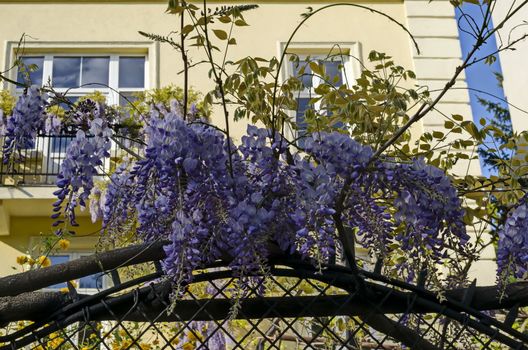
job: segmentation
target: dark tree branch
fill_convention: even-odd
[[[274,311],[282,317],[320,317],[327,316],[335,311],[336,315],[359,316],[361,320],[376,330],[401,342],[414,349],[438,349],[434,345],[425,340],[422,336],[406,326],[391,319],[383,314],[398,314],[410,312],[420,314],[438,311],[433,307],[429,307],[427,303],[409,303],[412,298],[411,293],[393,291],[388,295],[381,291],[371,294],[366,301],[362,295],[339,295],[251,298],[241,300],[241,308],[238,314],[240,318],[261,318],[267,314],[269,305],[274,305]],[[228,299],[218,299],[180,300],[172,314],[167,313],[167,305],[170,305],[169,298],[172,289],[169,281],[147,286],[120,296],[104,298],[104,303],[94,298],[91,305],[84,305],[68,310],[67,315],[52,326],[35,332],[43,336],[57,330],[56,327],[63,327],[82,320],[85,316],[84,311],[88,306],[91,320],[96,321],[113,320],[116,316],[123,321],[135,321],[139,322],[154,319],[160,322],[170,322],[186,320],[202,321],[224,319],[229,317],[233,302]],[[67,294],[54,292],[32,292],[9,298],[0,298],[0,322],[4,323],[22,320],[43,321],[48,324],[47,316],[71,303]],[[501,302],[495,287],[481,287],[476,289],[473,307],[494,308],[498,305],[505,308],[521,299],[520,305],[526,305],[528,300],[526,291],[528,283],[520,283],[509,287],[508,294]],[[463,288],[447,292],[447,296],[456,299],[462,299],[464,292]],[[368,288],[376,288],[376,284],[369,284]],[[89,296],[80,295],[81,301]]]
[[[168,242],[162,241],[133,246],[95,254],[65,263],[0,278],[0,297],[15,296],[20,297],[21,294],[38,290],[52,285],[69,281],[100,272],[106,272],[119,268],[149,262],[162,260],[166,257],[162,246]],[[528,282],[517,282],[506,286],[503,295],[497,286],[476,287],[475,297],[469,306],[478,310],[493,310],[510,308],[517,304],[521,306],[528,306]],[[444,296],[454,301],[461,302],[466,289],[445,290]],[[281,258],[281,253],[272,247],[270,249],[274,258]],[[365,282],[372,290],[380,290],[377,284]],[[4,304],[8,299],[0,298],[0,303]],[[42,296],[50,294],[37,293]],[[0,305],[0,310],[5,306]]]
[[[439,348],[429,342],[421,335],[412,329],[389,318],[385,315],[376,313],[374,314],[367,314],[367,315],[363,321],[379,332],[400,341],[411,349],[434,350],[439,350]]]
[[[0,297],[20,295],[22,293],[34,291],[56,284],[73,280],[96,273],[107,271],[122,267],[153,261],[157,261],[164,258],[165,254],[162,248],[166,242],[154,242],[148,244],[133,246],[96,254],[68,262],[4,277],[0,279]]]

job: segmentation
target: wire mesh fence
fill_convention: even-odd
[[[0,349],[62,349],[66,350],[167,349],[469,349],[527,349],[528,337],[522,330],[514,329],[511,315],[500,321],[494,314],[481,312],[466,305],[471,289],[463,301],[449,300],[440,301],[435,295],[419,287],[391,280],[371,272],[364,272],[358,275],[339,265],[318,271],[305,264],[275,264],[265,276],[256,276],[242,282],[230,268],[218,266],[196,272],[193,282],[185,287],[177,299],[172,297],[173,285],[166,279],[156,262],[157,270],[150,268],[128,267],[128,272],[114,270],[106,272],[113,277],[113,285],[92,295],[80,295],[70,283],[67,291],[35,291],[1,299],[15,305],[30,300],[29,306],[34,305],[34,312],[26,309],[19,317],[9,315],[11,322],[5,322],[0,339]]]

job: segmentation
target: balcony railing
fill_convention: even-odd
[[[25,149],[21,151],[20,157],[13,165],[7,166],[0,157],[0,186],[54,186],[62,164],[66,154],[66,148],[74,137],[74,135],[62,134],[64,135],[39,135],[36,140],[35,147],[31,149]],[[111,150],[111,157],[105,160],[104,165],[98,168],[98,175],[101,179],[108,175],[113,169],[117,161],[125,155],[125,151],[113,142]],[[3,143],[0,137],[0,147]]]

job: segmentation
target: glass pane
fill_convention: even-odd
[[[59,137],[53,137],[51,146],[53,154],[54,153],[65,153],[67,148],[74,138],[75,137],[66,137],[63,136]]]
[[[44,57],[22,57],[21,60],[26,67],[32,65],[38,66],[37,70],[29,73],[29,79],[31,80],[31,84],[41,86],[43,81],[43,67]],[[25,84],[26,75],[19,72],[17,78],[17,82]]]
[[[89,84],[99,84],[108,85],[109,77],[109,65],[110,57],[83,57],[82,68],[82,85]],[[86,86],[89,88],[94,87],[98,87],[95,85],[93,86]]]
[[[342,63],[343,62],[335,60],[337,61],[326,61],[324,62],[326,74],[329,78],[329,83],[337,87],[341,86],[343,84],[342,79]]]
[[[298,104],[296,114],[297,136],[299,138],[306,134],[307,126],[304,115],[307,110],[313,107],[309,105],[310,98],[300,98],[296,100]],[[304,139],[300,138],[297,143],[298,143],[299,147],[304,147]]]
[[[67,255],[52,255],[48,256],[51,261],[52,265],[55,265],[67,262],[69,261],[69,256]],[[59,283],[46,288],[53,289],[59,289],[68,287],[66,283]]]
[[[135,93],[131,92],[120,92],[119,101],[119,106],[125,106],[129,105],[130,102],[133,102],[137,100],[138,99]],[[125,96],[126,98],[126,99],[124,98]],[[127,98],[128,100],[128,101],[126,100]]]
[[[53,72],[52,76],[53,86],[59,88],[75,88],[79,87],[80,83],[80,73],[81,57],[55,57],[53,60]]]
[[[79,288],[94,289],[102,289],[103,276],[102,272],[97,274],[92,275],[80,278]]]
[[[308,89],[312,87],[313,85],[313,74],[308,62],[306,61],[301,61],[300,60],[299,65],[296,69],[296,77],[298,77],[302,82],[305,88]],[[304,72],[303,70],[302,72],[303,68],[304,66]]]
[[[145,57],[119,57],[119,88],[144,88],[145,62]]]

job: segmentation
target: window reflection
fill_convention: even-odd
[[[52,265],[55,265],[67,262],[69,261],[69,256],[67,255],[53,255],[49,257]],[[57,289],[66,288],[68,284],[64,283],[58,283],[47,288],[52,289]]]
[[[21,59],[22,63],[26,66],[26,70],[30,65],[35,65],[39,68],[37,70],[29,73],[29,78],[32,85],[37,85],[41,86],[43,78],[43,72],[42,68],[43,68],[44,57],[22,57]],[[17,82],[24,84],[26,84],[27,77],[24,73],[19,71],[18,73]]]
[[[84,289],[102,289],[103,275],[102,273],[98,273],[96,274],[84,277],[81,278],[79,282],[79,288]]]
[[[299,137],[298,144],[300,147],[304,147],[304,139],[302,138],[306,133],[308,125],[305,119],[305,114],[308,109],[313,108],[313,105],[309,105],[310,98],[298,98],[297,100],[298,104],[296,114],[297,137]]]
[[[83,57],[82,64],[82,85],[89,84],[97,84],[108,85],[109,75],[109,57]]]
[[[145,57],[119,57],[119,88],[144,88],[144,81]]]
[[[296,73],[299,78],[302,82],[303,86],[308,89],[312,87],[313,85],[313,73],[307,61],[299,61],[299,66]],[[303,70],[304,67],[304,72]]]
[[[329,83],[333,85],[333,86],[338,87],[342,85],[343,84],[342,79],[342,62],[340,61],[327,61],[325,62],[324,62],[326,73],[326,74],[329,78],[328,84]]]
[[[53,86],[59,88],[74,88],[79,87],[80,83],[80,71],[81,57],[55,57],[53,61],[53,71],[52,76]]]
[[[135,92],[124,92],[120,94],[119,99],[119,106],[127,106],[131,103],[137,100],[138,98]]]

